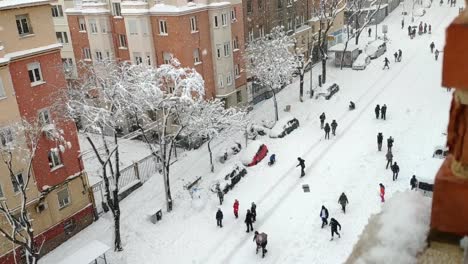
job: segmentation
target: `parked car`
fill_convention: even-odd
[[[183,148],[189,150],[193,149],[197,149],[204,143],[209,139],[206,137],[197,136],[191,135],[179,135],[176,139],[174,144],[178,147]]]
[[[353,63],[352,68],[352,69],[357,70],[363,70],[368,66],[366,65],[370,64],[371,60],[370,56],[363,52],[363,53],[360,54]]]
[[[434,151],[433,156],[434,158],[438,158],[442,159],[446,157],[448,154],[448,147],[440,146],[436,146]]]
[[[260,141],[256,140],[249,143],[246,148],[243,152],[241,159],[242,163],[246,166],[253,166],[257,164],[267,155],[268,151],[268,150],[267,146]]]
[[[222,152],[217,155],[217,158],[220,163],[224,163],[227,160],[232,156],[237,154],[241,151],[242,147],[242,146],[239,142],[235,142],[228,147],[223,150]]]
[[[219,188],[225,193],[229,192],[228,191],[233,189],[233,188],[241,179],[243,177],[247,174],[247,170],[246,169],[241,163],[237,162],[232,166],[230,166],[226,168],[219,173],[217,178],[211,188],[212,192],[216,192],[217,185],[219,184]]]
[[[385,53],[387,49],[385,40],[378,39],[374,41],[373,41],[367,45],[366,50],[365,48],[365,53],[370,56],[371,59],[374,59],[379,57]]]
[[[248,130],[248,138],[252,140],[254,140],[258,137],[256,136],[263,136],[267,134],[267,133],[270,129],[265,127],[262,125],[252,124]]]
[[[269,136],[272,138],[282,138],[288,134],[289,134],[294,130],[299,127],[299,122],[296,118],[290,117],[280,119],[271,130]]]
[[[325,92],[321,92],[317,93],[316,98],[317,100],[319,97],[323,97],[327,100],[329,100],[333,95],[339,91],[339,86],[335,83],[328,87]]]

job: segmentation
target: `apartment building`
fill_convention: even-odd
[[[4,163],[0,161],[0,200],[6,203],[10,209],[19,212],[20,193],[19,188],[25,181],[27,164],[20,158],[25,156],[23,152],[29,152],[30,145],[26,144],[25,135],[11,133],[16,123],[24,119],[32,123],[39,122],[44,126],[52,126],[62,130],[64,140],[69,142],[64,151],[44,133],[41,137],[32,163],[33,181],[29,183],[27,209],[33,224],[35,239],[41,243],[45,241],[40,254],[45,254],[91,223],[93,219],[93,210],[88,191],[88,184],[81,159],[75,123],[60,118],[52,105],[62,103],[59,98],[52,95],[66,88],[66,84],[61,55],[62,44],[57,42],[57,36],[54,28],[50,2],[46,0],[5,0],[0,2],[0,95],[0,143],[4,147],[13,142],[22,142],[24,149],[13,153],[15,160],[13,167],[15,175],[13,179]],[[15,263],[13,252],[21,252],[21,248],[16,248],[5,237],[0,237],[0,263]],[[4,216],[0,214],[0,226],[9,227]]]
[[[219,0],[195,0],[191,1],[181,0],[142,1],[120,0],[103,1],[99,0],[84,0],[75,3],[73,7],[66,10],[75,59],[91,62],[109,58],[119,61],[130,61],[137,64],[144,63],[151,65],[158,65],[169,63],[172,58],[177,58],[184,67],[194,67],[203,77],[205,82],[206,98],[222,98],[228,107],[247,103],[246,80],[242,55],[244,47],[244,34],[242,0],[223,1]]]

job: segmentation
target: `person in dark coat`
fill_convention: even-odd
[[[238,218],[239,202],[236,198],[233,206],[233,208],[235,217]]]
[[[223,214],[220,208],[218,208],[218,210],[216,214],[217,226],[219,226],[220,228],[224,227],[222,225]]]
[[[387,162],[386,167],[387,170],[389,166],[392,167],[393,157],[393,155],[391,151],[388,151],[386,155]]]
[[[320,212],[320,216],[322,220],[322,227],[320,228],[324,228],[328,223],[328,218],[329,214],[327,209],[326,207],[322,205],[321,211]]]
[[[385,103],[381,108],[381,119],[386,120],[386,113],[387,107]]]
[[[371,34],[372,30],[369,26],[368,32],[368,36],[371,37]]]
[[[390,152],[392,151],[393,143],[394,143],[394,139],[390,136],[387,140],[387,146],[388,150],[386,151]]]
[[[305,160],[301,159],[303,158],[298,157],[297,160],[298,158],[299,163],[296,167],[300,166],[301,168],[301,177],[305,176]]]
[[[431,30],[432,28],[430,24],[429,25],[429,29],[428,33],[431,34]]]
[[[430,45],[431,54],[432,53],[433,53],[435,46],[434,42],[433,41]]]
[[[329,139],[330,129],[330,125],[327,123],[326,123],[324,128],[325,134],[325,139],[329,138],[327,139]]]
[[[413,175],[410,181],[411,189],[412,190],[417,188],[418,181],[417,180],[415,175]]]
[[[402,51],[400,48],[398,51],[398,61],[401,62],[402,56]]]
[[[350,100],[349,110],[354,110],[355,108],[355,103],[351,101]]]
[[[346,209],[346,205],[348,204],[348,200],[347,197],[344,192],[340,195],[338,202],[341,205],[343,213],[345,213]]]
[[[401,22],[401,29],[405,28],[404,27],[404,17]]]
[[[424,23],[424,33],[427,33],[427,23]]]
[[[398,174],[400,169],[397,163],[398,162],[394,162],[394,163],[391,168],[393,173],[393,181],[397,180]]]
[[[379,151],[381,151],[382,147],[383,137],[383,135],[380,131],[377,136],[378,150]]]
[[[339,233],[338,232],[338,226],[340,231],[341,231],[341,227],[340,223],[336,220],[337,219],[331,218],[330,222],[331,230],[331,237],[332,235],[331,240],[335,239],[334,238],[334,234],[336,233],[340,239],[340,237],[341,237]]]
[[[256,222],[256,204],[253,202],[252,202],[251,206],[251,210],[250,208],[252,215],[252,222]]]
[[[410,37],[412,33],[412,29],[410,25],[408,25],[408,34]]]
[[[397,62],[398,56],[398,52],[395,52],[394,55],[394,61]]]
[[[257,246],[256,249],[256,254],[258,254],[258,251],[261,247],[262,249],[262,259],[268,251],[266,250],[267,242],[267,234],[262,232],[263,233],[259,233],[258,231],[255,231],[255,235],[254,236],[253,241],[255,241]]]
[[[324,122],[326,118],[324,111],[320,116],[321,129],[323,129],[324,125]]]
[[[384,65],[383,69],[387,68],[388,70],[389,68],[389,66],[390,62],[386,56],[384,60]]]
[[[437,62],[439,54],[439,50],[437,49],[436,48],[434,55],[435,53],[435,59]]]
[[[375,108],[375,114],[377,119],[379,119],[380,113],[380,105],[377,104]]]
[[[333,120],[331,124],[332,133],[335,137],[336,133],[337,124],[336,120]]]
[[[247,210],[245,221],[247,228],[246,232],[249,233],[249,231],[253,231],[253,224],[252,226],[253,221],[253,217],[251,212],[249,211],[251,210]]]
[[[220,188],[218,184],[217,187],[217,195],[219,199],[220,204],[221,206],[224,200],[224,194],[222,190]]]

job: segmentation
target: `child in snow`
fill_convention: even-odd
[[[327,209],[326,207],[322,205],[321,212],[320,211],[320,216],[322,220],[322,227],[320,228],[324,228],[328,223],[328,218],[329,214]]]
[[[236,198],[233,206],[234,212],[235,217],[238,218],[239,202]]]
[[[385,193],[385,186],[381,183],[379,184],[380,188],[380,192],[381,202],[385,202],[385,197],[384,199]]]

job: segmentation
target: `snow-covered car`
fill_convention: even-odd
[[[267,155],[268,151],[268,150],[267,146],[260,141],[256,140],[249,143],[243,152],[241,158],[242,164],[246,166],[253,166],[257,164]]]
[[[247,174],[247,170],[246,169],[241,163],[237,162],[232,166],[228,166],[221,171],[218,175],[214,183],[211,188],[211,191],[216,192],[217,192],[217,186],[219,183],[219,188],[225,193],[229,192],[228,191],[233,189],[233,188],[241,179],[243,177]]]
[[[217,158],[220,163],[223,163],[227,160],[232,156],[237,154],[241,151],[242,147],[242,145],[238,142],[236,142],[227,147],[221,152],[217,155]]]
[[[378,39],[374,41],[373,41],[367,45],[367,46],[365,49],[365,53],[370,56],[371,59],[374,59],[379,57],[385,53],[387,49],[386,43],[384,40]]]
[[[196,136],[192,135],[179,135],[176,139],[175,143],[177,147],[183,148],[189,150],[193,149],[197,149],[204,143],[209,139],[205,137]]]
[[[289,134],[294,130],[299,127],[299,121],[295,118],[289,117],[288,117],[280,119],[271,130],[269,134],[270,138],[282,138],[288,134]]]
[[[352,68],[352,69],[357,70],[364,70],[371,61],[370,56],[363,52],[363,53],[360,54],[353,63]]]
[[[323,97],[327,100],[329,100],[333,95],[339,91],[339,86],[335,83],[328,87],[325,92],[321,92],[317,93],[316,98],[317,100],[319,97]]]
[[[252,140],[255,140],[258,135],[263,136],[267,134],[269,130],[269,129],[261,125],[252,124],[248,130],[248,138]]]
[[[434,151],[433,156],[435,158],[441,158],[441,159],[445,158],[448,154],[448,147],[440,146],[436,146]]]

